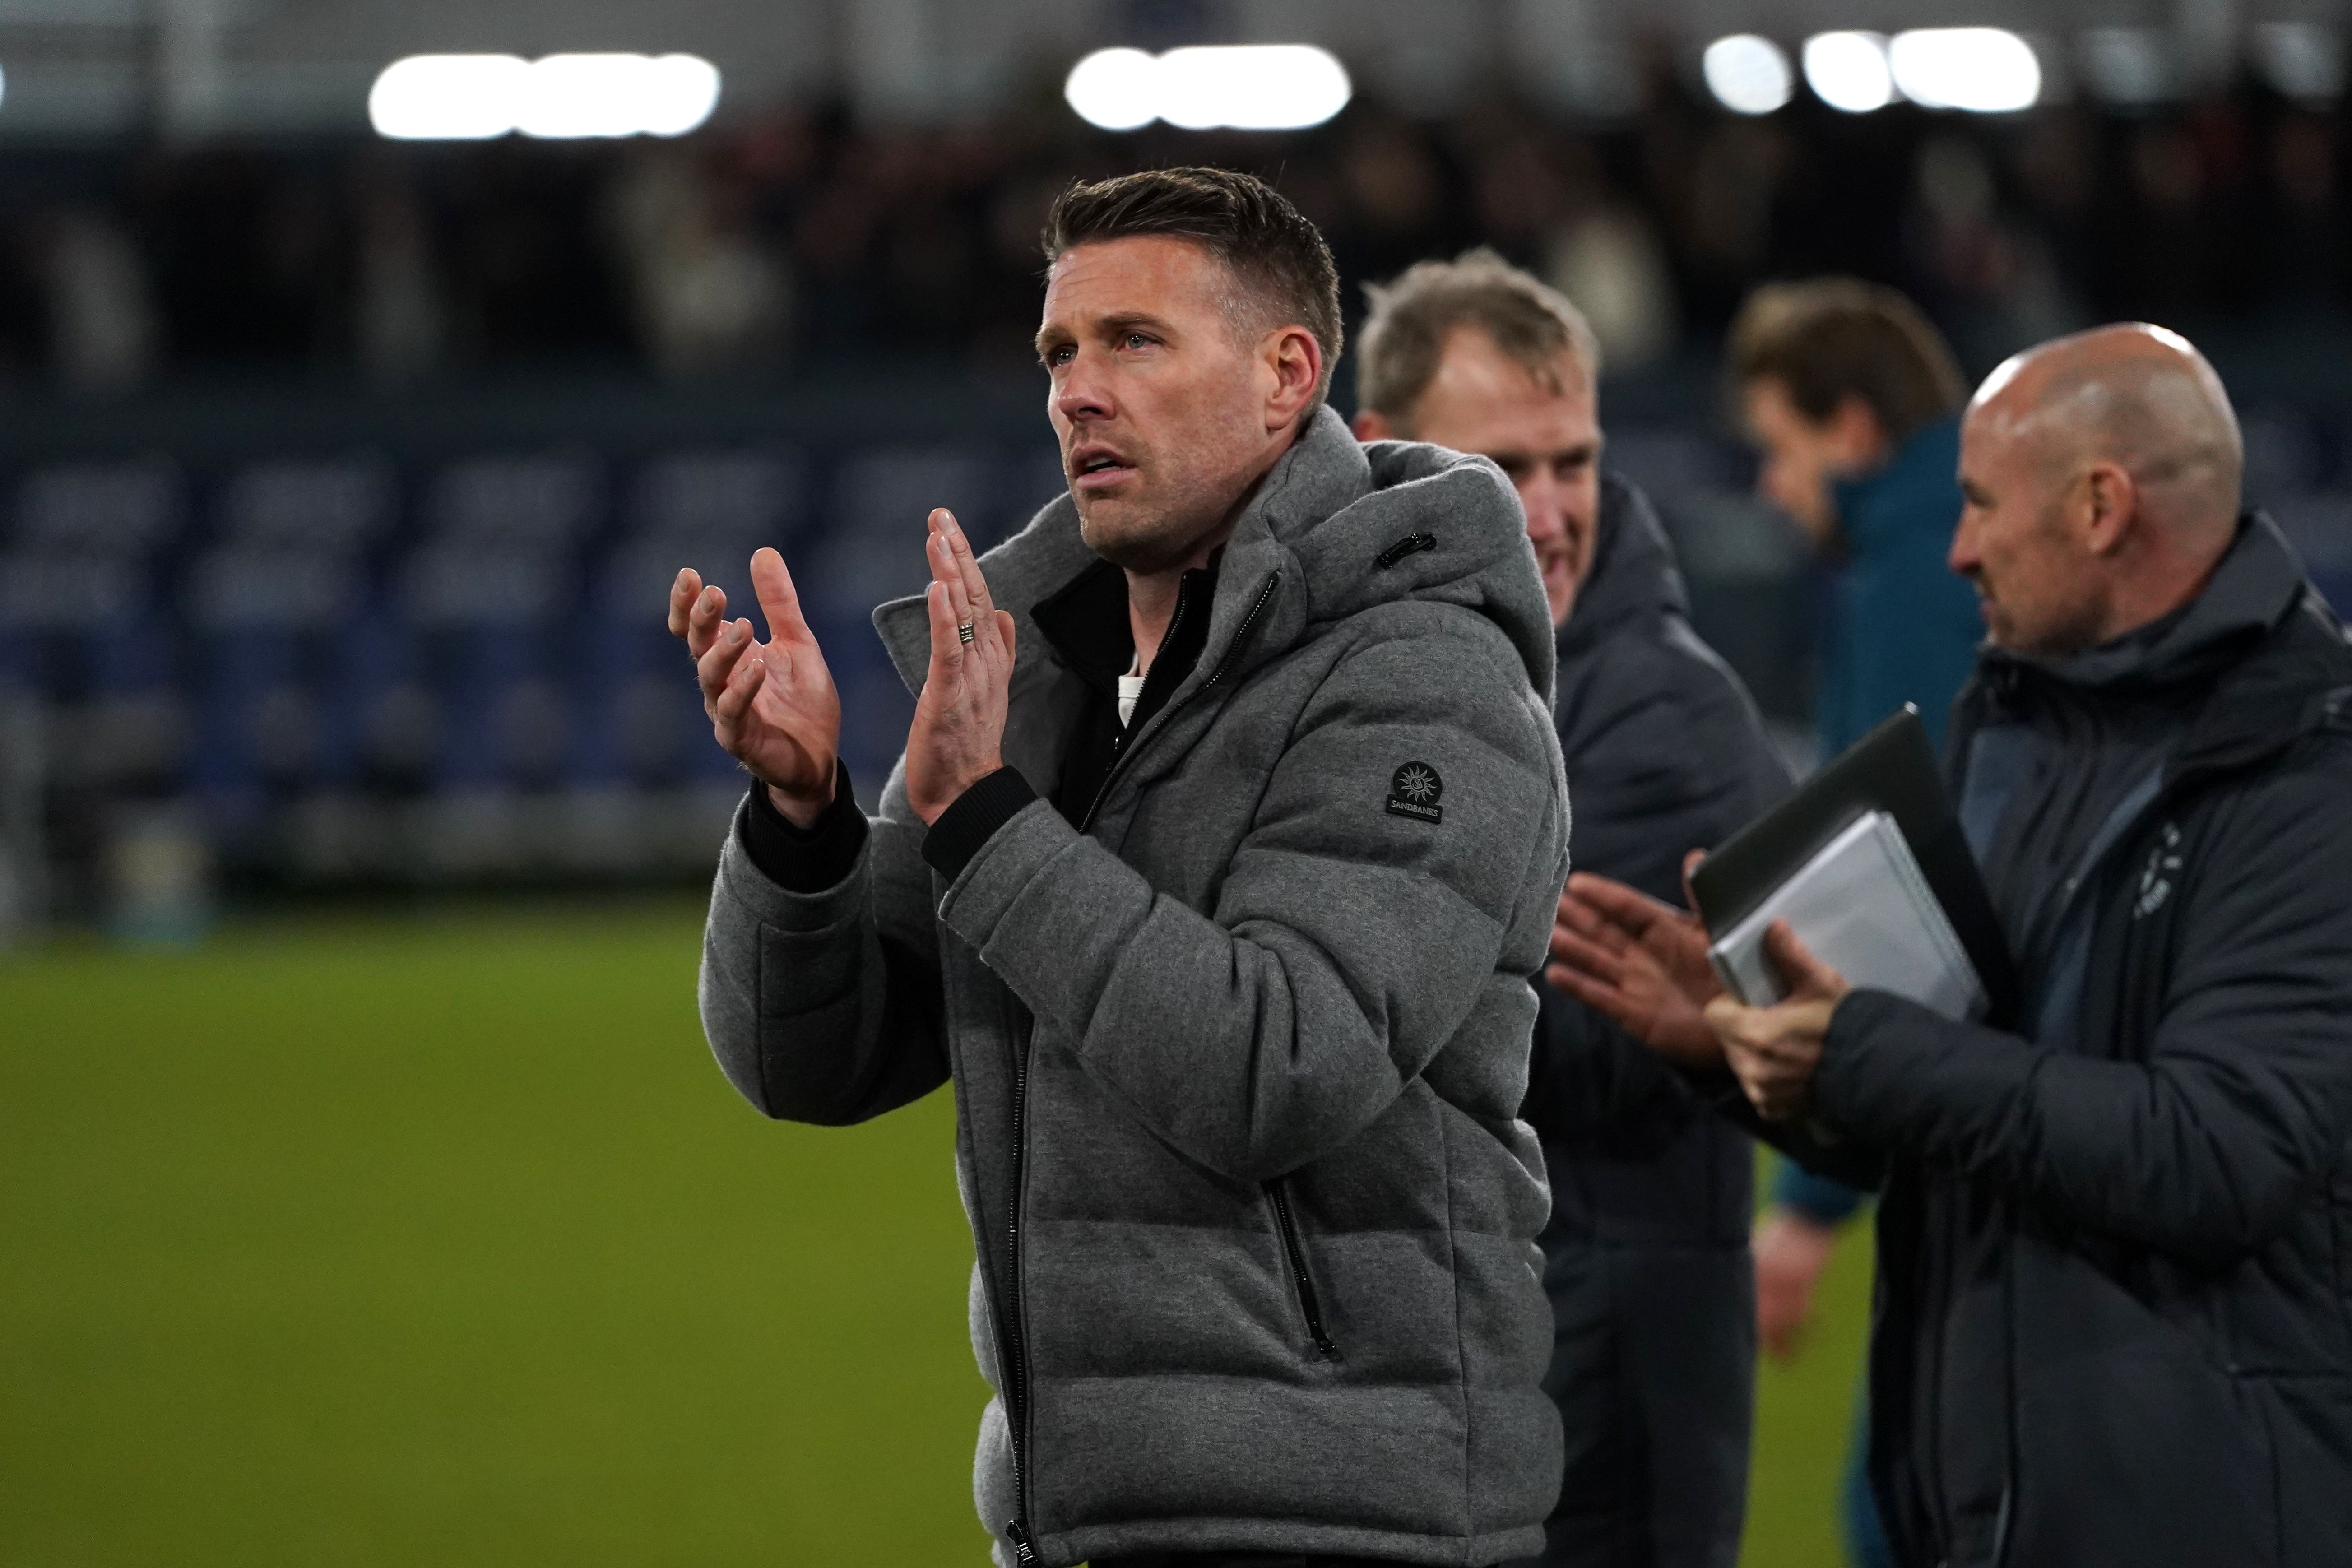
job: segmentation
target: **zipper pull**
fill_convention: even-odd
[[[1383,569],[1391,567],[1412,554],[1436,548],[1437,541],[1433,534],[1424,531],[1416,531],[1393,543],[1376,556],[1376,565]]]
[[[1007,1523],[1006,1535],[1014,1549],[1014,1561],[1025,1568],[1037,1563],[1038,1559],[1026,1529],[1019,1517]]]

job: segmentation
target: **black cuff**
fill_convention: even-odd
[[[1015,769],[1006,765],[971,786],[945,809],[930,826],[920,849],[924,859],[952,883],[997,829],[1038,798],[1024,776]]]
[[[743,844],[752,862],[761,873],[789,891],[811,895],[834,888],[847,877],[867,836],[867,821],[856,801],[845,763],[837,760],[834,800],[813,826],[802,829],[776,809],[766,784],[754,781],[743,819]]]

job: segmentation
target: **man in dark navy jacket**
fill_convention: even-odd
[[[2124,325],[2060,340],[2004,364],[1976,395],[1963,430],[1964,511],[1951,559],[1983,597],[1991,643],[1958,709],[1948,753],[1960,813],[2023,977],[2021,1016],[1969,1026],[1841,979],[1780,925],[1769,940],[1793,994],[1759,1010],[1713,994],[1697,927],[1627,889],[1573,879],[1560,981],[1701,1074],[1729,1072],[1764,1129],[1807,1163],[1881,1185],[1879,1302],[1872,1351],[1873,1479],[1900,1563],[1969,1568],[2142,1568],[2249,1563],[2323,1568],[2352,1554],[2352,647],[2273,524],[2238,511],[2242,446],[2220,381],[2187,342],[2159,328]]]
[[[1720,841],[1779,797],[1789,783],[1744,688],[1691,628],[1672,549],[1644,496],[1601,469],[1591,334],[1569,300],[1486,251],[1452,261],[1422,263],[1374,294],[1360,358],[1360,437],[1405,436],[1491,457],[1517,487],[1559,632],[1557,725],[1571,790],[1571,861],[1662,897],[1675,894],[1685,853]],[[1567,1463],[1542,1561],[1587,1568],[1731,1568],[1737,1558],[1745,1500],[1755,1340],[1750,1142],[1664,1063],[1605,1018],[1545,985],[1524,1115],[1542,1137],[1554,1207],[1542,1239],[1557,1338],[1546,1385],[1562,1413]]]

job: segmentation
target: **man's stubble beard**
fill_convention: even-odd
[[[1984,606],[1989,632],[2004,650],[2045,661],[2063,660],[2090,650],[2100,642],[2105,606],[2098,601],[2082,570],[2067,570],[2061,511],[2054,500],[2036,518],[2035,530],[2051,554],[2041,563],[2021,565],[2016,575],[2021,579],[2033,574],[2048,602],[2039,627],[2021,628],[2015,613],[2004,610],[2001,617],[2010,624],[2005,636],[1994,619],[1995,602],[1987,598]],[[1985,584],[1980,575],[1976,584],[1982,596]]]
[[[2007,654],[2048,662],[2068,659],[2098,645],[2101,619],[2097,605],[2079,605],[2067,611],[2054,612],[2042,625],[2031,630],[2021,627],[2014,612],[1996,599],[1986,595],[1981,579],[1977,584],[1990,642]]]
[[[1091,508],[1084,502],[1077,503],[1081,540],[1095,555],[1129,572],[1140,574],[1163,573],[1184,563],[1197,552],[1200,543],[1223,522],[1231,506],[1218,509],[1214,516],[1198,516],[1192,508],[1150,512],[1139,497],[1134,501]]]

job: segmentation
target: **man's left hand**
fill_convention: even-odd
[[[1770,1006],[1748,1007],[1723,994],[1706,1005],[1706,1019],[1723,1046],[1725,1058],[1761,1118],[1771,1122],[1791,1119],[1804,1110],[1833,1011],[1851,987],[1836,971],[1811,955],[1784,921],[1777,921],[1767,930],[1765,951],[1790,988],[1787,998]]]
[[[934,580],[927,591],[931,647],[929,665],[907,744],[906,782],[911,805],[926,826],[934,822],[966,789],[1002,768],[1001,750],[1014,652],[1013,616],[995,607],[968,542],[951,513],[940,508],[930,512],[927,554]]]

